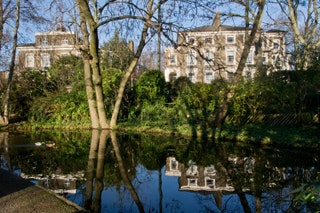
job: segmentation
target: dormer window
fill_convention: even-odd
[[[42,39],[41,42],[41,46],[48,46],[48,40],[46,39]]]
[[[188,38],[188,44],[194,44],[195,43],[195,39],[193,38]]]
[[[68,40],[67,39],[63,39],[61,42],[61,45],[68,45]]]
[[[273,49],[278,50],[280,47],[279,42],[280,41],[276,40],[274,41],[273,42]]]
[[[226,43],[229,44],[234,44],[235,42],[235,36],[233,35],[227,35],[226,38]]]
[[[212,38],[210,37],[206,37],[205,40],[205,44],[212,44]]]

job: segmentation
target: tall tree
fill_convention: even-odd
[[[12,0],[0,0],[0,51],[1,55],[0,60],[0,69],[6,69],[9,71],[8,76],[7,87],[4,96],[3,100],[1,100],[0,119],[0,125],[9,125],[10,103],[10,99],[11,87],[13,82],[13,78],[15,67],[16,56],[16,52],[18,41],[18,35],[21,35],[19,30],[21,25],[20,22],[29,22],[43,23],[46,19],[41,16],[38,8],[34,6],[34,4],[41,5],[39,2],[30,1]],[[2,56],[7,56],[7,58]]]
[[[105,2],[94,0],[86,0],[88,1],[77,0],[77,6],[83,21],[85,21],[86,29],[82,29],[82,34],[88,35],[88,46],[86,54],[90,61],[90,67],[86,67],[89,74],[89,68],[92,70],[90,78],[92,82],[96,106],[96,110],[99,118],[99,127],[104,129],[111,128],[117,125],[117,120],[126,85],[137,65],[144,48],[150,39],[159,33],[159,28],[169,41],[173,40],[170,34],[177,25],[182,21],[176,17],[184,16],[185,20],[193,20],[196,14],[190,11],[196,11],[201,4],[208,6],[211,1],[204,0],[200,3],[193,0],[188,2],[177,0],[148,0],[144,1],[136,0],[126,0],[120,1],[110,0]],[[137,47],[134,49],[133,56],[123,75],[119,88],[112,116],[109,121],[105,117],[106,114],[104,104],[111,104],[109,103],[104,103],[104,96],[101,83],[102,77],[100,67],[101,64],[99,56],[99,30],[103,29],[106,33],[116,26],[120,26],[121,30],[125,30],[128,35],[136,36]],[[192,17],[185,17],[186,14],[193,14]],[[161,7],[161,17],[158,12]],[[83,46],[83,51],[87,48]],[[180,13],[183,9],[184,13]],[[158,20],[160,16],[162,20]]]
[[[293,44],[294,48],[293,52],[294,60],[294,64],[297,69],[303,70],[309,67],[311,61],[314,57],[320,46],[319,17],[319,0],[287,0],[285,1],[281,0],[277,0],[277,2],[286,18],[285,23],[293,34]]]
[[[236,70],[234,79],[233,83],[238,82],[241,78],[250,49],[257,37],[260,30],[266,2],[265,0],[255,1],[242,0],[240,1],[232,1],[236,3],[245,8],[244,10],[245,14],[244,16],[247,29],[247,32],[245,36],[245,41],[244,46],[237,69]],[[222,125],[227,115],[229,105],[233,97],[236,90],[235,84],[233,84],[227,91],[221,104],[216,113],[215,118],[215,127],[219,129]],[[250,23],[252,23],[252,28],[249,29]]]
[[[13,42],[11,56],[11,60],[9,68],[8,82],[7,85],[6,93],[4,103],[3,116],[2,120],[3,119],[0,123],[2,123],[2,125],[8,125],[9,123],[9,116],[10,96],[12,81],[14,70],[15,61],[16,55],[16,51],[18,39],[18,34],[20,18],[20,10],[21,2],[20,0],[16,0],[15,17],[15,25],[13,31],[14,31],[13,36]]]

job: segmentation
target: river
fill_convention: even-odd
[[[31,134],[0,132],[0,162],[1,168],[8,170],[65,197],[69,200],[93,212],[241,212],[314,212],[319,206],[319,193],[313,202],[296,202],[305,190],[298,190],[304,187],[315,187],[319,189],[319,154],[316,150],[294,149],[288,149],[271,146],[255,146],[243,143],[203,141],[187,139],[182,137],[144,134],[123,134],[106,131],[83,131],[44,131]]]

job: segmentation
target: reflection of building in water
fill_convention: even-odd
[[[57,194],[64,194],[71,193],[75,195],[77,187],[77,183],[76,185],[77,180],[82,179],[84,175],[79,173],[73,176],[71,175],[52,175],[52,177],[44,177],[40,174],[41,175],[31,175],[21,174],[22,178],[37,182],[37,184],[50,190]]]
[[[188,190],[197,191],[201,190],[210,191],[233,191],[234,189],[231,184],[229,179],[223,175],[219,174],[213,165],[207,167],[196,165],[194,161],[189,161],[187,166],[178,162],[174,157],[168,157],[166,164],[166,175],[171,176],[176,176],[180,177],[179,180],[180,190]]]

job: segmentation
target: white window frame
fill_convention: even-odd
[[[204,75],[204,82],[209,84],[210,83],[215,79],[214,72],[213,70],[205,70]],[[208,78],[209,75],[207,74],[211,74],[211,78]]]
[[[236,42],[236,40],[235,35],[226,35],[226,44],[235,44]],[[232,41],[229,41],[229,38],[232,38]]]
[[[50,54],[48,53],[42,53],[41,56],[41,67],[45,68],[46,67],[50,67],[51,63],[50,62]]]
[[[176,65],[177,63],[177,55],[173,53],[170,53],[169,56],[169,64],[172,65]]]
[[[30,68],[34,67],[35,64],[34,53],[27,53],[25,56],[25,67]]]
[[[204,52],[204,62],[205,66],[213,66],[214,55],[214,51],[209,49],[205,49]]]
[[[178,171],[179,169],[178,170],[179,166],[179,162],[174,158],[170,158],[170,171]],[[175,166],[171,166],[174,164],[175,164]]]
[[[251,48],[246,61],[246,64],[254,64],[254,47],[251,47]]]
[[[187,65],[189,66],[193,66],[197,64],[197,56],[195,51],[193,50],[189,50],[187,54]]]
[[[234,65],[236,60],[236,51],[233,49],[227,49],[226,52],[226,64],[229,65]],[[230,62],[229,57],[233,57],[233,60],[231,61]]]

